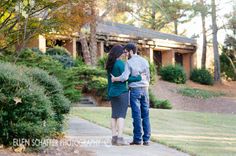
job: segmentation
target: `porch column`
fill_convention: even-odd
[[[190,76],[190,74],[192,66],[192,61],[191,57],[192,59],[192,54],[190,53],[185,53],[187,54],[183,54],[183,67],[186,72],[188,79]]]
[[[146,49],[146,53],[145,54],[148,58],[150,61],[150,63],[153,63],[153,48],[150,48],[150,47]]]
[[[40,35],[39,36],[39,42],[38,40],[39,44],[38,42],[39,51],[40,49],[44,54],[46,51],[46,38],[44,36]]]
[[[97,51],[98,57],[102,58],[104,55],[104,42],[102,41],[100,42],[98,42],[97,45]]]
[[[37,48],[44,53],[46,52],[46,40],[44,36],[43,35],[39,35],[35,37],[31,39],[30,39],[26,46],[26,47],[31,48]],[[16,48],[17,50],[17,47]]]
[[[162,54],[162,65],[165,66],[170,65],[174,65],[175,63],[175,51],[173,50],[169,50],[171,51],[163,51]]]

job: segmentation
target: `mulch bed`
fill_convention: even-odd
[[[236,114],[236,82],[232,81],[233,82],[224,82],[221,84],[215,84],[214,86],[210,86],[198,84],[191,81],[187,81],[187,82],[184,86],[194,88],[207,90],[212,91],[219,91],[225,93],[225,96],[217,97],[206,99],[201,99],[184,96],[181,96],[183,95],[176,93],[178,88],[183,86],[184,85],[179,85],[161,80],[158,80],[155,85],[151,86],[152,92],[153,90],[154,95],[161,99],[167,99],[172,103],[173,107],[173,109],[191,111],[204,112],[221,113],[232,114]]]

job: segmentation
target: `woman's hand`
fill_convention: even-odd
[[[112,82],[119,81],[116,79],[118,78],[113,75],[111,74],[110,73]]]

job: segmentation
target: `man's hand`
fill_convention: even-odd
[[[142,73],[141,76],[142,80],[146,80],[147,78],[147,77],[146,73]]]

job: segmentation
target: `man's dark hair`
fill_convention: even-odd
[[[124,47],[123,49],[128,51],[129,53],[130,51],[131,49],[135,55],[137,52],[137,48],[135,44],[133,43],[129,43],[125,46]]]

